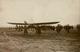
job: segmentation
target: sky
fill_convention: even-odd
[[[28,23],[32,23],[47,22],[52,22],[59,21],[60,23],[60,24],[64,25],[68,24],[73,25],[80,24],[80,0],[0,0],[0,27],[2,27],[11,26],[6,23],[11,22],[22,22],[27,21]]]

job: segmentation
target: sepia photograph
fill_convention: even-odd
[[[0,52],[80,52],[80,0],[0,0]]]

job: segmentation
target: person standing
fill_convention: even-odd
[[[76,27],[78,31],[79,33],[80,31],[80,25],[79,23]]]
[[[62,30],[63,26],[59,24],[56,26],[56,30],[59,34],[61,30]]]

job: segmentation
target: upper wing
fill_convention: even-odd
[[[42,23],[32,23],[32,25],[38,25],[49,24],[55,24],[60,22],[44,22]]]
[[[10,22],[7,24],[19,25],[38,25],[49,24],[55,24],[60,22],[49,22],[37,23],[28,23],[30,24],[26,23],[10,23]]]
[[[8,24],[19,25],[26,25],[24,24],[29,25],[26,23],[13,23],[9,22]]]

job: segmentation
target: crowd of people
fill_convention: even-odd
[[[63,29],[67,32],[69,33],[71,29],[74,29],[74,26],[68,25],[70,24],[66,25],[63,26],[59,24],[56,26],[56,30],[58,33]],[[78,24],[78,26],[77,24],[75,28],[77,29],[77,32],[80,32],[80,24]]]
[[[56,33],[60,33],[63,28],[66,32],[68,32],[69,33],[71,29],[74,29],[74,26],[72,26],[68,24],[69,25],[64,25],[64,26],[60,24],[56,25],[58,26],[41,26],[37,27],[31,26],[28,27],[24,26],[16,26],[16,28],[15,29],[19,31],[25,30],[24,31],[24,33],[28,31],[26,30],[30,28],[35,28],[36,30],[36,32],[41,33],[41,30],[52,30],[58,32]],[[79,33],[80,31],[80,24],[76,25],[76,28]]]
[[[72,28],[73,30],[73,26],[68,25],[70,24],[63,26],[59,24],[56,26],[56,30],[58,33],[63,29],[69,33]]]

